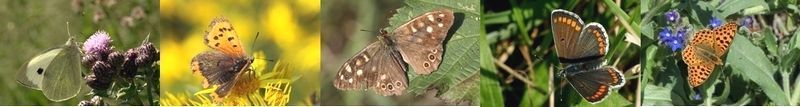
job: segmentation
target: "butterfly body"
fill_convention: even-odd
[[[454,18],[452,10],[441,9],[429,12],[419,16],[400,26],[390,33],[385,31],[381,31],[376,42],[372,43],[345,62],[340,68],[334,78],[334,86],[339,89],[346,90],[373,89],[377,94],[385,96],[394,95],[402,95],[408,84],[406,73],[406,66],[410,66],[416,73],[424,75],[429,74],[438,69],[438,65],[441,63],[443,52],[442,43],[453,23]]]
[[[606,32],[602,25],[598,23],[583,24],[583,22],[577,14],[564,10],[557,9],[551,12],[551,24],[554,36],[555,46],[559,61],[565,67],[561,70],[559,75],[566,78],[572,87],[586,100],[593,104],[600,102],[610,94],[612,88],[617,88],[622,87],[625,83],[624,74],[612,66],[607,66],[603,58],[607,54],[608,48],[608,40]]]
[[[226,97],[232,91],[236,91],[237,88],[250,87],[238,85],[244,82],[250,82],[251,79],[245,79],[248,81],[244,81],[242,78],[252,78],[254,77],[253,73],[246,73],[252,71],[249,65],[253,62],[253,58],[247,56],[235,31],[231,23],[223,17],[215,18],[209,26],[209,30],[205,34],[204,43],[210,48],[215,49],[213,50],[205,51],[195,56],[192,60],[191,64],[193,72],[204,77],[203,85],[205,89],[214,85],[219,86],[215,92],[216,97]],[[254,90],[256,89],[249,88],[246,90]]]
[[[723,65],[721,57],[725,54],[731,43],[736,31],[737,31],[738,25],[734,22],[730,22],[718,28],[712,30],[706,29],[701,30],[695,33],[693,38],[687,46],[682,52],[682,57],[684,61],[687,65],[689,74],[687,78],[689,85],[695,88],[700,86],[706,81],[713,71],[717,65]]]

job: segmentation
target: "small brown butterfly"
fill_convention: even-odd
[[[213,20],[209,26],[209,30],[205,34],[204,42],[206,45],[215,50],[205,51],[195,56],[191,61],[193,73],[197,74],[201,74],[204,78],[203,84],[204,88],[208,88],[213,85],[217,85],[219,86],[215,92],[217,98],[224,98],[233,90],[254,90],[258,88],[236,84],[243,84],[255,80],[255,76],[254,73],[246,73],[252,71],[249,65],[253,62],[253,58],[247,56],[235,31],[231,23],[223,17],[218,17]]]
[[[688,70],[689,74],[688,79],[690,85],[694,88],[698,87],[705,82],[712,73],[716,65],[721,65],[722,61],[721,57],[725,54],[730,45],[735,34],[738,29],[738,25],[734,22],[729,22],[724,25],[719,27],[712,30],[706,29],[701,30],[695,33],[693,38],[686,48],[683,51],[682,57],[684,61],[688,66]]]
[[[385,96],[394,95],[402,95],[408,84],[405,72],[406,63],[411,66],[417,74],[429,74],[437,69],[442,60],[443,49],[442,43],[446,36],[454,20],[453,11],[445,9],[441,9],[428,12],[413,19],[395,29],[392,33],[381,31],[378,37],[378,41],[374,42],[346,61],[338,71],[335,77],[334,84],[336,88],[343,90],[351,90],[364,89],[364,86],[375,90],[377,94]]]
[[[558,75],[566,79],[571,86],[587,101],[592,104],[600,103],[612,93],[612,89],[623,87],[627,83],[623,73],[615,67],[611,65],[607,65],[604,58],[608,53],[609,49],[609,36],[602,24],[596,22],[592,22],[585,24],[578,14],[566,10],[556,9],[551,12],[551,27],[553,31],[553,40],[555,44],[555,50],[560,63],[564,68],[560,70]]]

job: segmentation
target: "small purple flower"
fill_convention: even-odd
[[[669,47],[670,47],[673,52],[675,52],[683,48],[683,42],[684,44],[683,36],[685,36],[685,33],[686,31],[682,29],[678,29],[678,33],[672,32],[672,30],[667,27],[664,27],[660,33],[659,31],[659,38],[661,41],[663,43]]]
[[[680,14],[675,10],[670,10],[672,11],[667,11],[669,12],[665,13],[666,18],[668,22],[672,22],[673,23],[678,22],[679,17],[680,19]]]
[[[678,29],[676,33],[675,35],[674,33],[673,39],[677,40],[675,41],[677,42],[671,45],[678,45],[681,47],[676,47],[678,48],[673,47],[673,51],[675,51],[681,49],[685,41],[685,36],[686,36],[689,29],[690,28],[685,27],[679,28]]]
[[[722,22],[723,21],[715,17],[712,17],[710,20],[710,25],[712,28],[716,28],[720,26]]]
[[[680,27],[682,28],[678,28],[676,35],[675,33],[675,38],[680,38],[679,40],[683,41],[682,37],[683,39],[687,33],[689,29],[688,27]]]
[[[754,20],[753,16],[747,16],[749,17],[745,17],[743,21],[742,20],[741,25],[749,27],[752,27],[753,22],[754,24]]]
[[[691,99],[697,101],[698,101],[702,100],[701,91],[697,90],[695,90],[695,93],[697,93],[693,95]]]
[[[100,30],[102,31],[99,31],[94,34],[84,42],[83,47],[83,51],[87,53],[88,54],[103,54],[111,52],[110,42],[112,42],[111,38],[109,36],[107,32]]]
[[[664,27],[660,33],[659,31],[659,38],[663,39],[661,40],[664,41],[664,39],[668,39],[672,37],[672,32],[668,27]]]

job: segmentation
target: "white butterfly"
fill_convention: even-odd
[[[17,75],[17,81],[21,84],[32,89],[41,90],[49,100],[58,102],[70,99],[78,95],[81,91],[81,89],[88,89],[84,83],[81,75],[82,71],[82,68],[80,64],[80,52],[77,43],[73,42],[72,36],[64,45],[54,48],[48,50],[43,53],[38,55],[25,64],[21,71]]]

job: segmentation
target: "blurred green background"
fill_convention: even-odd
[[[639,34],[639,0],[590,0],[586,1],[572,0],[521,0],[491,1],[485,0],[482,4],[484,8],[482,16],[486,39],[482,44],[488,45],[485,50],[481,49],[481,100],[482,106],[519,106],[523,107],[546,106],[634,106],[641,97],[638,92],[641,88],[638,81],[640,59]],[[605,57],[607,65],[615,67],[624,73],[627,81],[625,85],[618,89],[612,89],[611,94],[602,102],[592,105],[585,100],[567,83],[565,79],[556,75],[563,67],[559,62],[555,51],[550,20],[550,12],[556,9],[564,9],[575,13],[582,18],[584,23],[597,22],[603,25],[607,32],[610,45],[608,53]]]
[[[479,37],[478,31],[480,26],[479,1],[475,0],[462,1],[458,0],[381,0],[377,1],[323,0],[323,22],[322,26],[323,40],[322,59],[324,63],[321,74],[321,105],[475,105],[479,104],[477,83],[479,63],[478,46],[477,42]],[[371,43],[375,42],[380,30],[391,32],[397,27],[420,15],[421,15],[434,9],[449,9],[453,11],[456,18],[443,45],[444,49],[443,61],[438,70],[428,75],[416,75],[409,66],[407,73],[409,85],[403,95],[397,96],[379,96],[372,89],[345,91],[336,89],[333,84],[333,77],[345,61],[351,57]]]
[[[16,83],[16,74],[25,63],[33,57],[48,49],[63,45],[68,39],[67,28],[77,41],[81,43],[98,30],[104,30],[108,32],[113,41],[112,45],[118,51],[139,46],[147,35],[151,35],[150,42],[153,42],[155,46],[159,46],[159,30],[155,26],[159,24],[158,15],[158,3],[151,0],[0,0],[0,25],[0,35],[0,56],[0,75],[9,76],[0,79],[0,99],[0,105],[76,105],[79,101],[89,99],[89,96],[81,95],[75,98],[61,102],[53,102],[46,99],[41,91],[30,89]]]
[[[193,75],[190,66],[190,62],[194,56],[204,51],[212,50],[203,43],[204,34],[214,17],[226,17],[235,28],[245,50],[249,56],[260,55],[254,58],[261,61],[273,60],[288,64],[294,69],[287,72],[293,77],[297,77],[300,83],[292,84],[291,94],[288,105],[313,105],[317,100],[313,96],[319,93],[318,74],[320,62],[319,0],[273,0],[269,1],[255,0],[233,0],[229,1],[211,0],[160,0],[161,14],[161,27],[164,31],[161,48],[162,52],[161,80],[162,92],[175,95],[179,98],[197,99],[193,95],[203,88],[200,76]],[[263,69],[272,70],[276,62],[266,62],[267,66],[258,65]],[[258,39],[255,38],[257,33],[260,33]],[[171,99],[174,101],[187,99]],[[162,100],[168,99],[162,96]]]

